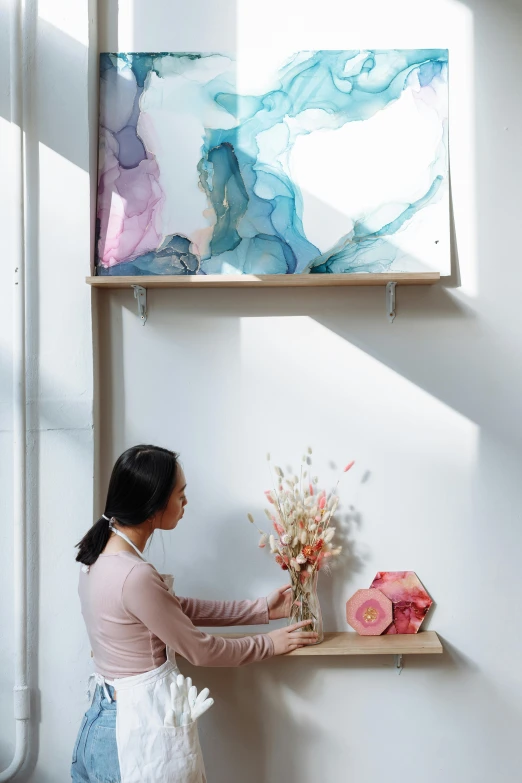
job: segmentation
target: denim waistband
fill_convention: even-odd
[[[97,684],[94,690],[92,701],[92,705],[105,709],[116,710],[117,704],[114,698],[115,691],[114,687],[106,683],[104,688],[102,684]],[[106,698],[108,694],[109,698]]]

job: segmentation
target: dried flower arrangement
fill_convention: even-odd
[[[264,510],[276,534],[267,534],[257,527],[253,515],[249,513],[248,519],[260,532],[259,547],[264,548],[268,543],[278,565],[289,573],[292,585],[292,602],[289,624],[310,619],[310,625],[319,635],[319,643],[323,638],[321,614],[316,591],[318,572],[329,565],[330,560],[341,553],[343,548],[334,544],[335,528],[331,524],[339,503],[337,489],[340,479],[330,493],[318,487],[318,476],[310,476],[312,448],[302,458],[300,477],[292,475],[287,477],[279,466],[272,466],[270,453],[267,458],[273,488],[264,492],[271,507]],[[354,465],[353,460],[344,469],[343,473],[349,471]]]

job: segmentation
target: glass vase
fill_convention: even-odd
[[[324,639],[323,623],[320,604],[317,592],[318,574],[316,571],[305,584],[301,584],[298,572],[292,579],[292,604],[288,624],[291,625],[305,620],[309,620],[309,625],[303,626],[301,631],[314,631],[319,635],[316,644],[321,643]]]

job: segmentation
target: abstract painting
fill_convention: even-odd
[[[246,55],[238,59],[225,53],[110,53],[100,55],[100,124],[96,270],[99,275],[222,275],[385,273],[391,271],[449,271],[448,125],[447,121],[448,51],[444,49],[301,51],[285,57]]]
[[[386,631],[387,634],[408,634],[417,633],[433,602],[420,581],[413,571],[401,571],[399,572],[378,572],[372,583],[371,588],[377,589],[391,600],[393,607],[393,622]]]
[[[346,607],[346,616],[348,624],[360,635],[380,635],[392,624],[392,602],[381,591],[368,589],[359,589],[348,601]]]

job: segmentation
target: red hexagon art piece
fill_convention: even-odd
[[[420,581],[414,571],[402,571],[398,572],[378,572],[371,585],[371,589],[378,589],[392,601],[393,607],[393,622],[387,630],[386,634],[412,634],[417,633],[423,621],[433,602]]]
[[[393,617],[391,600],[379,591],[370,589],[359,589],[348,601],[346,607],[346,616],[348,624],[361,635],[380,635],[386,630],[392,621]]]

